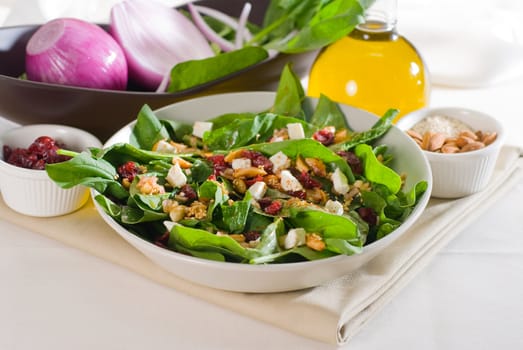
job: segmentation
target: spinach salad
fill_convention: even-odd
[[[388,166],[393,157],[379,140],[391,127],[398,110],[390,109],[368,130],[361,132],[352,130],[339,106],[322,95],[313,108],[291,66],[283,69],[273,106],[268,110],[250,113],[231,113],[193,124],[159,119],[146,104],[139,113],[128,143],[117,143],[102,149],[91,149],[80,154],[60,149],[61,154],[73,155],[69,161],[47,165],[46,170],[51,179],[65,189],[82,184],[98,191],[94,199],[107,214],[132,233],[163,248],[205,259],[252,264],[280,263],[313,260],[339,255],[350,255],[360,253],[364,246],[389,234],[406,219],[427,187],[426,181],[417,182],[412,188],[404,188],[405,176],[397,173]]]

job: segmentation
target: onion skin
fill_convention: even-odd
[[[41,26],[30,39],[26,47],[26,73],[29,80],[56,84],[99,89],[124,90],[127,88],[128,72],[127,64],[124,53],[116,41],[98,25],[77,19],[69,18],[58,18],[50,21]]]
[[[120,45],[125,53],[129,69],[129,78],[133,83],[150,91],[157,90],[165,76],[169,74],[172,67],[181,62],[189,60],[207,58],[215,55],[206,39],[194,24],[186,17],[178,11],[159,2],[150,0],[125,0],[114,5],[111,10],[110,19],[110,33]]]
[[[223,38],[211,29],[209,25],[207,25],[204,19],[199,13],[196,8],[190,1],[187,5],[190,13],[195,23],[202,33],[206,36],[209,41],[216,43],[220,48],[222,50],[226,52],[231,51],[235,48],[233,43]]]

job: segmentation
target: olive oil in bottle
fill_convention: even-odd
[[[359,25],[347,36],[321,50],[310,71],[307,95],[314,97],[324,94],[334,101],[354,106],[371,112],[379,116],[383,115],[389,108],[399,109],[398,118],[414,110],[424,107],[429,103],[430,87],[428,72],[420,55],[412,44],[396,31],[396,0],[378,0],[365,12],[365,21]]]

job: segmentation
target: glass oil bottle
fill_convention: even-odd
[[[396,16],[397,0],[377,0],[365,13],[365,21],[361,23],[345,37],[325,48],[321,51],[312,66],[309,77],[307,95],[318,98],[321,93],[335,101],[360,108],[381,116],[390,108],[400,109],[398,118],[412,111],[428,105],[430,96],[430,83],[428,71],[420,54],[406,38],[399,34],[396,28]]]

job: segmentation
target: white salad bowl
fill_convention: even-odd
[[[123,238],[150,259],[164,269],[179,277],[198,284],[224,290],[253,293],[290,291],[312,287],[343,276],[357,269],[380,253],[409,229],[422,213],[428,202],[431,190],[431,169],[426,159],[415,142],[397,128],[393,127],[382,139],[382,143],[387,144],[395,157],[392,166],[398,172],[407,174],[406,187],[408,189],[421,180],[427,181],[428,187],[410,215],[399,228],[383,238],[364,247],[361,253],[349,256],[337,256],[320,260],[290,263],[258,265],[211,261],[182,254],[160,247],[141,238],[122,227],[97,204],[97,209],[104,220]],[[275,94],[271,92],[243,92],[208,96],[180,102],[160,109],[155,112],[158,118],[191,122],[208,119],[223,114],[233,112],[258,112],[269,108],[273,103]],[[377,121],[377,117],[371,113],[347,106],[341,106],[349,121],[351,127],[355,130],[367,130]],[[105,147],[120,142],[128,142],[134,122],[122,128],[106,142]],[[92,190],[92,196],[97,195],[96,191]]]

